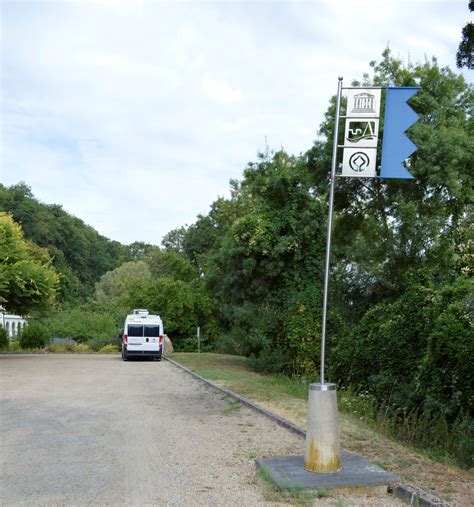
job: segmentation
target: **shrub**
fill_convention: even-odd
[[[55,343],[47,345],[48,351],[52,352],[53,353],[57,353],[72,352],[73,350],[74,344],[68,343],[61,343],[53,344]]]
[[[15,341],[11,341],[9,345],[9,350],[12,351],[18,351],[20,348],[20,344],[18,340],[13,340]]]
[[[78,353],[91,352],[90,347],[86,344],[78,344],[67,342],[63,343],[52,344],[48,345],[48,350],[53,353],[63,353],[67,352]]]
[[[242,341],[241,336],[242,332],[236,328],[234,328],[228,332],[220,335],[218,340],[216,344],[216,352],[223,354],[241,355],[241,343]]]
[[[48,345],[55,345],[72,344],[76,344],[77,342],[71,338],[65,337],[67,338],[54,337],[52,338],[51,338]]]
[[[0,327],[0,349],[4,349],[8,348],[9,344],[9,341],[6,329],[2,327]]]
[[[74,346],[74,352],[80,353],[84,353],[91,352],[91,348],[86,344],[82,343],[83,344],[78,344]]]
[[[454,425],[455,432],[457,436],[455,440],[456,444],[456,448],[454,450],[454,454],[461,468],[468,470],[474,467],[474,420],[471,418],[458,419]]]
[[[99,351],[104,347],[108,345],[114,345],[118,346],[121,341],[122,340],[119,340],[115,337],[96,337],[92,338],[87,341],[87,345],[94,351]]]
[[[24,328],[21,332],[19,336],[19,341],[21,349],[25,349],[44,348],[50,337],[48,329],[44,325],[39,322],[32,322]]]
[[[117,329],[113,317],[106,313],[91,311],[81,308],[74,308],[74,309],[58,312],[47,319],[48,326],[53,336],[64,338],[68,337],[73,339],[78,342],[85,342],[96,337],[106,339],[116,333]]]
[[[112,344],[108,344],[104,346],[99,350],[99,353],[114,353],[119,351],[119,347],[116,345]]]

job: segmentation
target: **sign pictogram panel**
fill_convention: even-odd
[[[381,88],[347,88],[346,93],[347,100],[346,115],[346,120],[343,149],[344,148],[342,171],[342,176],[349,177],[376,177],[376,163],[378,138],[381,92]]]
[[[348,148],[344,148],[342,176],[353,177],[372,177],[376,176],[376,158],[377,152],[376,148],[368,148],[363,149],[359,148]]]
[[[356,147],[360,146],[365,147],[377,147],[379,123],[378,119],[355,118],[346,120],[344,142],[344,147]]]
[[[361,117],[365,118],[369,117],[376,118],[380,117],[380,110],[381,88],[369,88],[365,89],[359,88],[354,88],[350,89],[346,89],[347,103],[346,117]]]

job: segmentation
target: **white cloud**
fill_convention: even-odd
[[[298,154],[311,146],[331,95],[335,93],[338,75],[343,74],[347,82],[369,70],[368,61],[377,59],[389,40],[395,54],[414,61],[436,54],[441,64],[453,66],[460,31],[468,17],[466,2],[428,2],[414,0],[381,2],[267,2],[247,3],[92,2],[2,2],[1,62],[3,95],[1,117],[1,176],[6,185],[25,180],[42,201],[59,203],[107,236],[125,242],[141,240],[157,243],[170,229],[193,221],[198,213],[205,213],[216,196],[227,194],[229,178],[239,177],[243,168],[266,144]]]

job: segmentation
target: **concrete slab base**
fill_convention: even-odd
[[[399,478],[370,462],[358,454],[342,450],[342,470],[332,473],[315,473],[304,470],[304,456],[291,456],[257,459],[256,463],[258,468],[263,468],[281,490],[295,489],[354,489],[358,491],[386,486],[399,481]]]

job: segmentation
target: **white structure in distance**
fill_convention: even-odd
[[[22,316],[7,313],[4,308],[0,305],[0,325],[6,329],[8,338],[13,340],[23,328],[27,325],[27,321]]]

